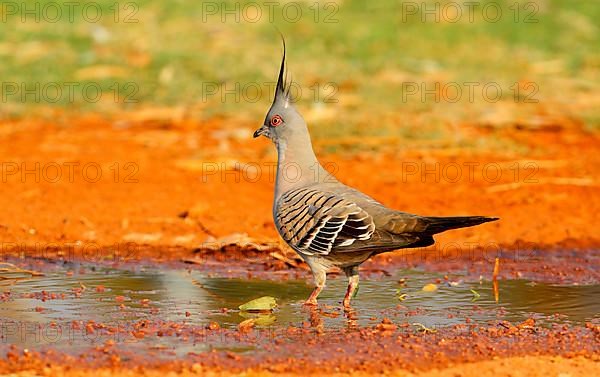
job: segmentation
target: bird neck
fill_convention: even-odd
[[[304,140],[291,140],[281,139],[276,144],[278,155],[277,173],[275,187],[275,204],[281,195],[290,190],[306,186],[311,184],[324,182],[332,176],[323,168],[315,156],[308,134]]]

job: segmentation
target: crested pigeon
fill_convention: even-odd
[[[317,305],[317,297],[325,285],[327,272],[333,267],[339,267],[348,278],[348,286],[343,302],[344,308],[350,308],[350,302],[359,284],[358,266],[373,255],[404,248],[425,247],[434,244],[433,235],[447,230],[468,227],[496,220],[498,218],[479,216],[445,217],[425,217],[402,212],[389,208],[363,193],[341,183],[320,165],[314,153],[306,122],[293,104],[289,91],[290,85],[285,76],[285,40],[283,46],[283,55],[273,101],[262,126],[254,132],[254,138],[265,136],[275,144],[278,158],[273,207],[273,215],[276,228],[285,242],[303,258],[313,273],[315,287],[305,304]]]

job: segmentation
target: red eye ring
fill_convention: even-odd
[[[280,115],[276,115],[271,118],[270,123],[271,126],[276,127],[282,124],[283,122],[282,117],[281,119]]]

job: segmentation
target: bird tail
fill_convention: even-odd
[[[427,232],[431,232],[431,234],[435,234],[449,230],[454,229],[475,226],[486,222],[495,221],[499,219],[495,217],[475,216],[462,216],[460,217],[426,217],[426,219],[429,224],[427,227]]]

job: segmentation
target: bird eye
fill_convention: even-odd
[[[272,117],[270,121],[271,126],[275,127],[278,126],[283,123],[283,122],[282,118],[278,115],[276,115]]]

